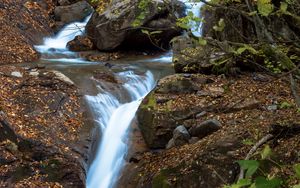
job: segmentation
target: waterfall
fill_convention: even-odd
[[[142,100],[147,93],[151,91],[155,84],[153,76],[150,70],[146,72],[145,76],[141,76],[134,74],[131,70],[117,74],[122,77],[125,78],[126,82],[123,86],[129,94],[132,102],[122,104],[112,94],[104,92],[99,94],[96,96],[86,96],[87,101],[90,103],[93,111],[98,113],[99,117],[97,120],[103,132],[103,135],[100,146],[97,151],[96,158],[93,162],[88,172],[87,181],[87,188],[106,188],[113,187],[113,185],[116,181],[120,171],[124,163],[124,157],[127,152],[127,145],[123,140],[128,136],[128,129]]]

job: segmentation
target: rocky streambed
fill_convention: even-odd
[[[97,110],[93,105],[101,106],[105,101],[102,94],[107,94],[122,105],[129,103],[146,80],[150,70],[157,85],[142,101],[133,120],[126,136],[120,137],[122,144],[130,147],[117,156],[126,164],[123,170],[110,182],[99,182],[111,187],[116,183],[116,187],[198,187],[221,187],[236,181],[240,169],[236,161],[244,159],[254,144],[267,134],[272,134],[276,138],[268,142],[273,154],[271,159],[283,167],[279,169],[269,168],[271,174],[278,176],[285,180],[294,173],[292,166],[299,162],[299,132],[300,116],[294,95],[290,88],[289,78],[285,76],[279,79],[263,72],[251,72],[238,69],[230,75],[212,75],[212,65],[209,60],[217,57],[206,55],[215,50],[212,46],[218,45],[226,47],[226,43],[208,40],[209,47],[205,48],[194,43],[185,35],[173,41],[173,68],[171,62],[172,53],[157,54],[153,49],[168,48],[170,39],[181,33],[181,29],[175,27],[175,19],[184,15],[184,5],[177,1],[167,5],[153,1],[146,10],[152,14],[139,22],[142,28],[147,28],[151,31],[164,30],[150,39],[140,29],[132,26],[140,12],[133,8],[135,1],[115,1],[110,10],[104,2],[102,8],[94,6],[98,12],[93,13],[87,28],[87,35],[81,36],[84,26],[77,28],[77,37],[71,41],[62,39],[68,46],[50,42],[37,48],[43,53],[38,53],[32,44],[41,44],[44,36],[57,31],[70,22],[82,20],[91,13],[93,7],[84,1],[21,1],[15,4],[8,0],[4,0],[0,5],[0,22],[4,26],[0,28],[2,39],[0,43],[0,64],[24,63],[20,65],[1,65],[0,72],[0,187],[85,187],[88,173],[97,176],[88,170],[96,160],[101,140],[105,136],[102,109]],[[141,52],[127,51],[131,45],[148,47]],[[213,25],[207,23],[204,27],[204,34],[214,37],[209,31]],[[287,185],[297,184],[298,180],[294,178],[286,180]],[[199,70],[185,68],[191,65],[199,65]],[[122,11],[117,16],[111,13],[121,7]],[[87,95],[94,99],[93,103],[85,100]],[[212,16],[214,21],[218,20],[220,13]],[[233,31],[226,25],[231,38]],[[122,123],[116,123],[115,133]],[[108,110],[118,109],[119,104]],[[128,108],[124,110],[124,114],[132,110]],[[99,53],[96,48],[107,51]],[[95,27],[104,22],[104,27]],[[125,15],[128,22],[122,22]],[[83,14],[72,14],[76,11]],[[16,19],[23,16],[27,19]],[[109,24],[105,18],[111,19]],[[223,38],[228,38],[225,32]],[[300,85],[297,79],[295,85]],[[122,48],[127,50],[119,52]],[[257,158],[258,154],[252,157]]]

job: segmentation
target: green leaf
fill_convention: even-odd
[[[225,22],[223,18],[221,18],[218,22],[218,24],[214,26],[213,25],[213,29],[216,31],[219,31],[220,32],[224,30],[225,26]]]
[[[163,32],[161,31],[154,31],[150,32],[150,35],[159,34]]]
[[[285,101],[280,104],[280,109],[285,109],[293,107],[291,106],[293,105],[289,103]]]
[[[254,145],[254,142],[252,140],[248,139],[245,139],[241,142],[245,145]]]
[[[282,183],[281,179],[277,178],[269,179],[267,179],[263,177],[257,177],[255,180],[255,184],[256,188],[278,188],[280,187]]]
[[[148,30],[141,30],[141,32],[147,35],[151,35],[150,34]]]
[[[286,13],[287,12],[288,4],[285,2],[281,2],[280,6],[280,10],[282,13]]]
[[[271,2],[271,0],[258,0],[257,3],[259,13],[264,16],[267,16],[273,12],[274,6]]]
[[[248,51],[253,54],[257,54],[258,53],[257,50],[256,50],[252,47],[250,45],[244,44],[244,46],[237,49],[235,53],[239,55],[240,55],[247,50]]]
[[[257,170],[259,166],[259,162],[255,160],[242,160],[238,161],[238,162],[242,169],[246,170],[246,178],[248,178],[252,176]]]
[[[300,184],[296,185],[294,185],[293,188],[300,188]]]
[[[264,159],[268,158],[271,154],[272,152],[271,151],[271,147],[270,149],[269,145],[266,145],[261,153],[261,158]]]
[[[207,45],[207,42],[204,38],[200,37],[199,37],[198,41],[200,45],[204,46]]]
[[[255,16],[253,15],[257,14],[257,11],[253,11],[247,14],[250,16]]]
[[[297,177],[300,178],[300,164],[295,164],[294,167],[295,172]]]
[[[230,188],[241,188],[245,186],[251,185],[252,181],[251,183],[251,179],[240,179],[237,183],[230,186]]]

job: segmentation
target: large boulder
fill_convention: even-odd
[[[180,35],[182,30],[176,24],[176,19],[185,16],[185,5],[181,2],[177,0],[171,0],[165,1],[153,0],[149,1],[147,5],[143,7],[141,1],[135,0],[130,1],[114,0],[107,9],[101,12],[95,12],[92,16],[86,27],[87,35],[91,38],[98,49],[106,51],[109,50],[113,50],[121,46],[123,47],[142,48],[158,46],[164,48],[169,48],[169,41],[174,37]],[[142,32],[142,29],[147,29],[147,32]],[[153,31],[159,31],[152,34],[149,34]]]
[[[86,17],[92,13],[93,9],[86,1],[80,1],[78,2],[70,5],[62,6],[57,6],[54,11],[54,13],[56,21],[60,22],[64,24],[82,20]]]
[[[173,133],[174,129],[179,125],[182,125],[185,120],[191,118],[199,112],[206,110],[207,106],[204,100],[198,100],[196,104],[191,105],[183,104],[178,104],[182,99],[176,99],[184,95],[194,95],[201,86],[206,84],[210,82],[210,80],[206,78],[199,75],[193,75],[175,74],[163,78],[159,81],[156,89],[146,96],[139,108],[137,114],[138,124],[146,143],[150,149],[154,149],[165,148],[170,139],[175,138],[176,142],[178,137],[177,130]]]

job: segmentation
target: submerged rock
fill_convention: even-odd
[[[100,50],[113,50],[120,46],[133,48],[134,46],[138,48],[153,47],[157,46],[165,48],[168,48],[170,40],[174,37],[180,35],[182,30],[176,25],[177,18],[185,16],[185,7],[183,3],[177,0],[171,0],[166,2],[155,0],[147,1],[146,10],[141,10],[140,1],[136,0],[130,1],[126,0],[126,1],[117,0],[112,2],[108,8],[102,12],[95,12],[92,16],[86,27],[88,36],[92,39],[96,47]],[[142,32],[140,28],[147,28],[147,32]],[[153,31],[159,31],[152,34],[150,33]],[[148,40],[150,36],[151,40]]]

